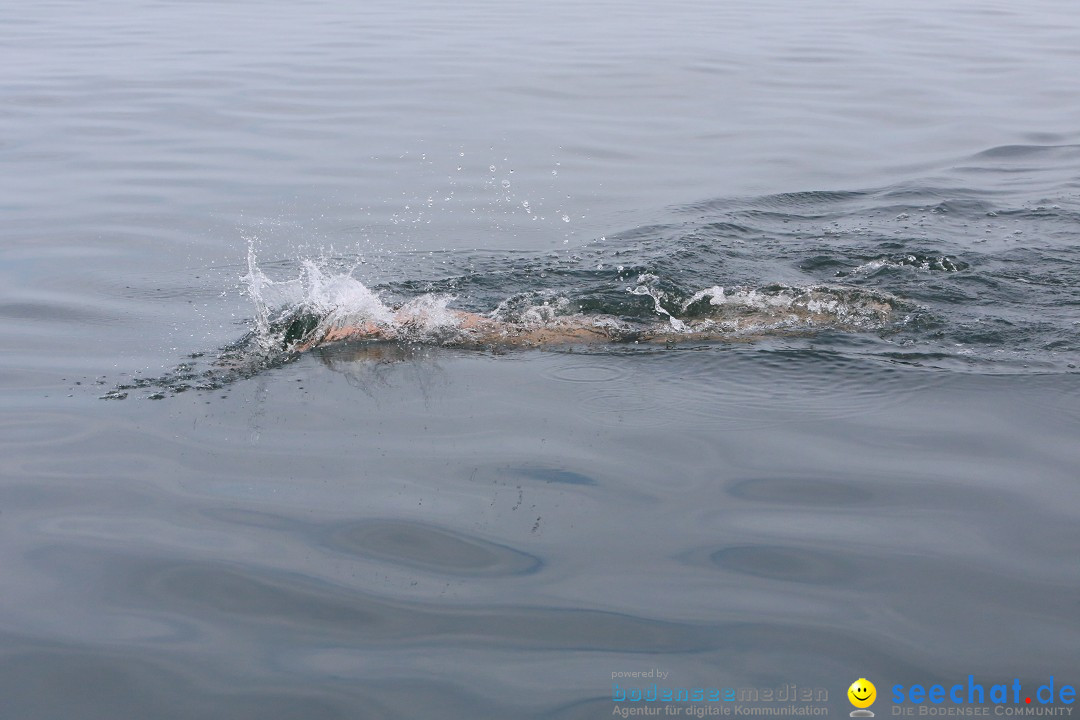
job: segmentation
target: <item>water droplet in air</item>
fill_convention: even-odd
[[[564,214],[562,217],[562,219],[563,221],[568,223],[570,222],[570,218],[569,216]]]

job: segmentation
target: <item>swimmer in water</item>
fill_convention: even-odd
[[[130,390],[147,386],[158,389],[151,397],[157,398],[191,389],[217,389],[313,350],[326,365],[355,373],[357,362],[370,370],[389,363],[424,358],[433,348],[450,348],[498,353],[513,350],[571,350],[584,345],[673,345],[677,343],[749,342],[770,336],[808,335],[823,330],[864,331],[886,329],[895,307],[904,307],[896,298],[855,288],[821,286],[794,288],[777,286],[760,289],[711,288],[681,304],[679,318],[657,304],[652,318],[620,317],[608,314],[559,314],[554,306],[528,307],[508,319],[503,308],[484,314],[445,308],[446,296],[421,296],[394,309],[381,303],[350,313],[348,309],[300,307],[272,321],[269,331],[251,332],[240,341],[224,347],[212,362],[212,368],[199,373],[187,361],[165,376],[121,384],[102,397],[114,399],[125,398]]]
[[[797,302],[754,308],[736,308],[707,317],[681,320],[671,316],[650,323],[625,321],[609,315],[564,315],[544,320],[513,322],[465,311],[440,308],[434,311],[405,305],[394,312],[392,319],[330,322],[313,330],[292,344],[290,351],[301,352],[338,342],[411,342],[469,348],[541,348],[603,343],[642,343],[665,344],[688,341],[747,340],[770,331],[802,332],[832,326],[861,326],[868,320],[877,325],[887,320],[891,307],[887,302],[863,300],[857,312],[848,317],[836,310],[836,297],[820,294],[815,288]]]

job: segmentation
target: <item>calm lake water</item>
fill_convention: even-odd
[[[820,712],[845,718],[852,680],[876,682],[878,716],[893,714],[892,686],[1020,683],[1080,684],[1080,9],[1072,2],[593,2],[180,2],[59,0],[6,5],[0,14],[0,568],[0,717],[25,719],[210,718],[604,718],[620,707],[612,685],[812,689]],[[612,315],[632,324],[749,317],[757,324],[725,341],[486,351],[442,346],[433,335],[406,345],[332,345],[296,356],[279,349],[288,325],[414,301],[516,318]],[[735,703],[678,703],[684,717]],[[742,706],[773,709],[792,704],[759,698]],[[811,318],[788,317],[811,302]]]

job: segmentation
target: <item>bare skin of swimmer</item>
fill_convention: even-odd
[[[450,326],[458,335],[446,344],[462,347],[540,348],[603,343],[636,343],[665,344],[689,341],[750,341],[760,333],[747,333],[736,321],[722,325],[709,321],[687,321],[677,330],[668,322],[630,326],[610,316],[563,316],[539,325],[522,324],[499,321],[478,314],[462,311],[448,311],[452,314]],[[350,341],[385,341],[408,340],[410,328],[424,328],[425,317],[398,311],[392,324],[384,324],[368,321],[358,324],[335,327],[294,347],[294,351],[301,352],[332,343]],[[791,312],[789,318],[797,318],[801,313]],[[446,328],[445,317],[440,325]]]
[[[808,305],[793,305],[777,310],[757,310],[722,318],[709,318],[630,325],[611,316],[561,316],[540,324],[505,322],[471,312],[446,310],[440,312],[436,328],[456,333],[447,344],[456,346],[513,347],[532,348],[608,342],[639,342],[659,344],[687,341],[746,341],[767,332],[768,328],[782,326],[786,332],[810,331],[823,316]],[[365,322],[334,327],[292,348],[301,352],[318,346],[343,341],[384,341],[407,340],[418,330],[421,335],[432,319],[423,311],[399,309],[390,323]],[[885,302],[864,303],[864,310],[882,321],[889,316],[890,308]],[[835,319],[826,315],[820,326],[832,323]]]
[[[473,313],[462,311],[452,311],[454,327],[463,333],[463,341],[469,344],[489,345],[537,346],[610,341],[612,336],[599,326],[591,326],[582,322],[566,322],[538,327],[519,326],[501,322]],[[396,340],[402,334],[393,327],[388,327],[369,321],[360,324],[331,328],[319,338],[310,340],[297,347],[297,351],[304,351],[320,345],[344,341],[373,340]],[[421,319],[399,313],[395,316],[395,326],[405,328]]]

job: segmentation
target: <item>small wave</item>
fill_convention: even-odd
[[[944,255],[905,254],[875,258],[856,267],[850,272],[854,274],[870,274],[885,268],[911,268],[917,270],[928,271],[957,272],[969,268],[968,264]]]
[[[971,158],[1005,159],[1009,160],[1018,159],[1026,159],[1051,154],[1069,153],[1074,155],[1080,152],[1080,145],[1070,144],[1041,145],[1033,144],[1022,145],[1017,144],[994,147],[974,154]]]

